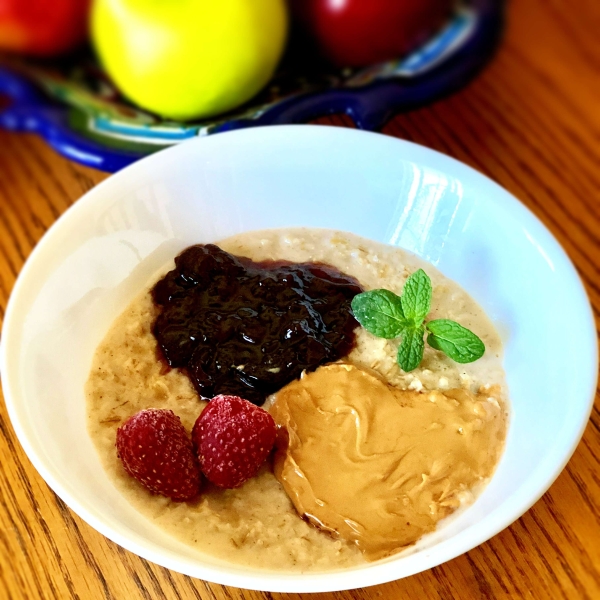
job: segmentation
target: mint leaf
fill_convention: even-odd
[[[404,286],[401,301],[404,314],[407,319],[413,321],[416,326],[420,326],[430,310],[432,294],[432,286],[431,281],[427,274],[421,269],[409,276]]]
[[[440,319],[428,322],[426,326],[430,333],[427,338],[428,344],[432,347],[443,352],[453,360],[459,363],[470,363],[482,357],[485,351],[485,346],[481,339],[472,332],[454,321],[446,319]]]
[[[382,289],[365,292],[357,295],[352,300],[351,307],[355,318],[365,329],[378,337],[389,339],[397,338],[407,325],[402,309],[400,297],[390,291]]]
[[[423,326],[407,328],[404,332],[401,343],[398,350],[397,359],[398,364],[405,372],[409,372],[418,367],[423,358],[424,346],[424,340],[423,338],[425,330]]]

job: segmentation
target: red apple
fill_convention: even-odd
[[[13,51],[36,56],[55,56],[72,50],[86,39],[88,28],[88,19],[90,0],[0,0],[0,49]]]
[[[454,0],[290,0],[291,6],[298,23],[314,39],[322,54],[331,62],[339,67],[352,66],[363,66],[392,59],[404,55],[414,49],[443,24],[444,20],[448,17],[455,2]]]

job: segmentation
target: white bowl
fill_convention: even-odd
[[[67,211],[43,238],[24,267],[11,297],[4,326],[1,362],[5,399],[14,428],[29,458],[54,491],[82,518],[113,541],[151,561],[186,574],[222,584],[271,591],[303,592],[340,590],[376,584],[407,576],[447,561],[485,541],[519,517],[546,491],[565,465],[579,441],[591,409],[596,382],[597,345],[591,309],[579,277],[562,249],[541,223],[506,191],[469,167],[429,149],[381,135],[316,126],[289,126],[251,129],[190,141],[142,160],[99,184]],[[462,285],[486,310],[505,340],[505,366],[511,397],[512,413],[505,453],[491,482],[474,505],[422,541],[412,552],[348,571],[305,575],[258,571],[203,556],[157,529],[126,502],[104,473],[86,429],[84,387],[94,351],[114,319],[148,282],[148,277],[187,245],[217,240],[247,230],[290,226],[324,227],[348,231],[412,250]]]

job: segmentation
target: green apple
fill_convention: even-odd
[[[287,16],[285,0],[95,0],[92,10],[92,36],[95,48],[107,72],[126,97],[141,107],[169,118],[180,120],[207,118],[234,108],[253,97],[271,78],[284,49],[287,31]]]

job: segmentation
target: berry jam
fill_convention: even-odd
[[[258,263],[246,258],[233,256],[213,244],[191,246],[175,259],[176,267],[157,283],[152,292],[154,301],[160,309],[153,331],[168,366],[183,368],[202,397],[209,398],[219,394],[237,395],[260,406],[268,396],[300,376],[303,370],[312,371],[322,364],[340,359],[349,353],[355,342],[354,331],[358,324],[350,311],[351,300],[363,290],[355,279],[328,265],[316,263],[291,263],[283,261],[266,261]]]

